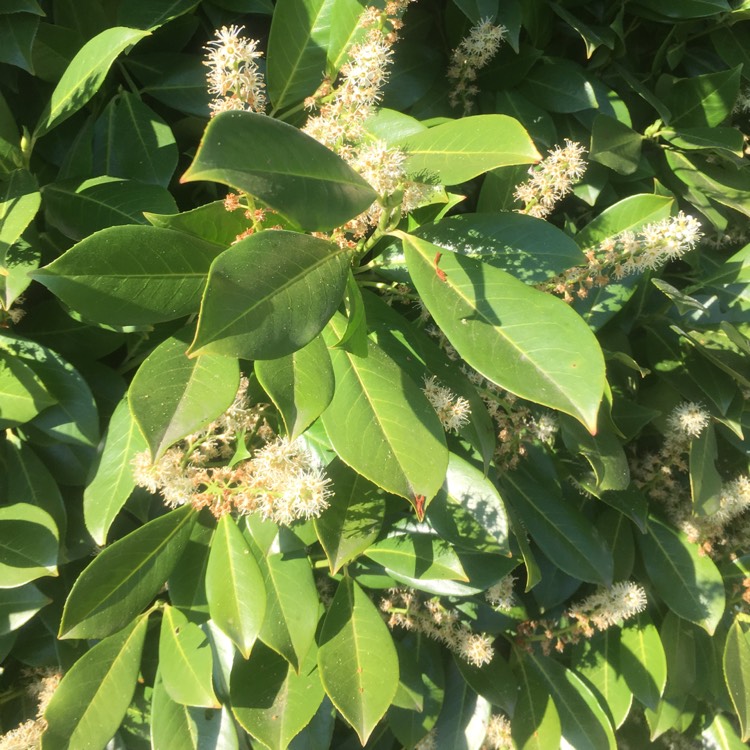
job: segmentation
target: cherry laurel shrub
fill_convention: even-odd
[[[275,0],[4,0],[0,13],[0,748],[310,749],[449,750],[743,747],[750,737],[750,414],[750,164],[750,1],[740,0]]]

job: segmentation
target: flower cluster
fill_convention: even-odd
[[[739,92],[732,112],[736,114],[743,113],[750,113],[750,87],[746,87]]]
[[[467,662],[479,667],[492,661],[494,654],[491,637],[483,633],[474,633],[466,623],[460,620],[458,611],[443,606],[437,597],[424,601],[416,590],[405,588],[389,589],[388,595],[380,600],[380,608],[388,617],[387,622],[390,628],[399,627],[422,634],[443,644]]]
[[[137,454],[133,462],[136,483],[152,492],[161,494],[166,504],[172,507],[189,503],[198,509],[206,507],[217,517],[233,512],[244,514],[256,513],[279,524],[288,525],[296,520],[317,517],[327,508],[330,495],[329,480],[310,452],[299,442],[276,436],[264,420],[265,405],[249,405],[246,393],[248,380],[244,379],[235,400],[226,413],[201,431],[189,436],[168,451],[154,464],[148,451]],[[254,451],[250,458],[244,458],[248,453],[248,442]]]
[[[581,179],[586,170],[587,164],[584,157],[587,150],[579,143],[566,139],[564,147],[557,146],[548,152],[549,155],[538,164],[529,169],[530,178],[515,189],[514,197],[525,206],[518,212],[539,218],[543,218],[550,214],[557,203],[571,191],[573,185]]]
[[[58,671],[51,669],[34,669],[29,674],[33,681],[27,686],[27,692],[37,703],[36,718],[28,720],[0,736],[0,750],[24,750],[40,747],[41,737],[47,726],[47,723],[43,716],[50,701],[63,676]]]
[[[234,26],[224,27],[215,33],[216,39],[206,44],[207,58],[203,63],[210,68],[207,76],[209,93],[214,94],[214,100],[209,104],[212,116],[224,111],[239,110],[264,113],[266,106],[265,82],[256,61],[263,53],[257,49],[258,42],[239,35],[243,27]]]
[[[586,250],[587,265],[573,268],[543,284],[542,288],[562,295],[566,301],[573,301],[573,291],[579,298],[585,298],[592,287],[605,286],[612,278],[618,279],[647,270],[654,270],[693,249],[702,236],[700,223],[695,218],[680,211],[676,216],[648,224],[637,232],[625,231],[604,240],[596,246]]]
[[[485,737],[481,750],[514,750],[515,746],[511,737],[511,724],[507,717],[501,714],[492,714],[489,720]]]
[[[515,605],[515,598],[513,590],[516,579],[511,573],[503,577],[500,581],[489,588],[485,593],[486,600],[498,611],[507,611],[512,609]]]
[[[428,400],[435,410],[442,425],[445,430],[457,432],[468,423],[471,409],[468,400],[455,394],[448,388],[439,384],[435,376],[425,377],[423,391]]]
[[[478,93],[478,87],[473,83],[476,79],[477,71],[486,66],[498,51],[508,30],[503,26],[494,24],[487,18],[481,20],[471,28],[467,36],[463,38],[458,46],[452,53],[447,75],[452,85],[449,95],[450,106],[456,107],[459,103],[463,104],[464,114],[468,114],[473,108],[472,98]]]

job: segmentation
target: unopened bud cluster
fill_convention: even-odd
[[[257,49],[258,42],[241,36],[242,27],[234,26],[223,27],[215,33],[215,39],[206,45],[207,58],[203,63],[210,68],[207,76],[209,93],[215,96],[209,106],[212,116],[224,111],[238,110],[264,113],[266,106],[265,81],[256,61],[263,53]]]
[[[586,250],[587,265],[570,269],[563,274],[543,284],[541,288],[561,294],[567,302],[573,301],[573,294],[584,299],[591,288],[605,286],[612,279],[620,279],[626,276],[657,269],[669,261],[680,257],[694,248],[702,236],[700,222],[680,211],[676,216],[648,224],[637,232],[625,231],[601,241],[598,245]]]
[[[529,179],[517,187],[513,196],[525,206],[518,212],[539,218],[543,218],[550,214],[556,204],[572,190],[573,185],[581,179],[586,170],[587,164],[584,157],[587,150],[579,143],[566,139],[564,147],[557,146],[548,152],[548,156],[539,163],[529,169]]]
[[[464,114],[468,114],[473,108],[473,99],[479,91],[474,83],[478,71],[486,66],[498,51],[508,30],[503,26],[491,23],[489,19],[482,19],[470,29],[469,33],[452,53],[447,75],[452,84],[448,99],[452,107],[463,105]]]
[[[265,405],[249,405],[246,394],[247,382],[245,378],[233,404],[224,415],[199,432],[189,436],[168,451],[154,464],[148,451],[137,454],[133,461],[136,483],[154,493],[160,493],[166,504],[172,507],[189,504],[198,509],[207,508],[217,517],[233,512],[241,514],[255,514],[282,525],[288,525],[296,520],[317,517],[327,508],[330,495],[329,481],[323,469],[317,465],[311,453],[299,442],[276,436],[264,420]],[[232,457],[246,454],[249,442],[253,451],[251,458],[232,462]]]
[[[482,633],[474,633],[468,625],[460,618],[457,610],[443,606],[438,598],[424,600],[417,591],[407,588],[396,588],[388,590],[388,595],[382,598],[380,604],[381,611],[388,616],[387,623],[390,628],[401,627],[407,630],[422,634],[441,643],[469,663],[479,667],[492,661],[494,654],[491,637]]]

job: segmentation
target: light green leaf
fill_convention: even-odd
[[[236,660],[232,670],[230,691],[233,712],[242,727],[271,750],[287,750],[290,742],[310,721],[318,709],[325,695],[315,663],[316,651],[311,651],[299,674],[295,674],[288,662],[260,642],[254,649],[247,661]]]
[[[491,381],[523,398],[564,412],[579,419],[591,432],[595,432],[598,411],[605,385],[604,359],[598,343],[586,324],[562,300],[529,287],[503,271],[476,260],[453,253],[441,253],[441,249],[418,238],[403,234],[407,262],[413,281],[425,304],[439,326],[465,361]],[[436,271],[435,258],[439,261],[440,276]]]
[[[546,684],[530,662],[530,658],[527,654],[516,651],[515,671],[519,679],[520,693],[512,716],[511,727],[512,738],[518,750],[546,750],[559,747],[562,735],[560,716]]]
[[[665,79],[665,102],[673,112],[668,124],[675,127],[705,127],[712,128],[720,125],[731,113],[736,101],[740,85],[742,67],[738,66],[733,69],[675,80],[669,78]]]
[[[182,178],[182,182],[205,180],[219,182],[249,193],[296,222],[304,229],[325,231],[341,225],[369,207],[376,197],[372,188],[337,155],[293,126],[260,114],[237,111],[221,113],[210,121],[192,164]]]
[[[409,154],[405,167],[411,175],[425,174],[438,177],[441,183],[447,185],[457,185],[495,168],[503,166],[534,163],[542,159],[526,131],[518,121],[505,115],[476,115],[444,123],[405,138],[400,144]]]
[[[0,588],[0,636],[3,636],[20,628],[44,607],[52,601],[46,596],[33,584],[27,584],[9,589]]]
[[[337,458],[325,469],[333,485],[334,499],[329,508],[320,516],[314,519],[315,530],[328,559],[332,574],[338,573],[341,566],[356,558],[370,546],[379,535],[385,513],[385,493],[378,487],[351,469]]]
[[[43,382],[33,369],[19,359],[5,352],[0,350],[0,427],[10,427],[26,423],[46,408],[54,404],[56,400],[45,387]]]
[[[188,621],[187,617],[179,610],[168,605],[163,609],[159,645],[159,669],[165,688],[172,700],[180,704],[199,707],[218,708],[220,704],[215,695],[212,685],[213,655],[207,637],[198,625]]]
[[[638,539],[646,569],[656,592],[673,612],[683,618],[699,625],[712,635],[724,613],[726,602],[723,582],[720,573],[711,558],[700,554],[697,545],[690,543],[683,534],[652,517],[649,521],[649,531],[647,535],[639,535]]]
[[[246,660],[262,627],[266,608],[266,592],[262,573],[244,537],[231,516],[223,516],[213,537],[206,573],[206,589],[211,620],[234,642]]]
[[[664,130],[660,132],[660,136],[678,149],[687,150],[709,150],[727,151],[736,156],[741,157],[743,150],[744,139],[741,131],[733,127],[696,127],[692,128],[680,128],[676,131]]]
[[[728,633],[723,656],[723,666],[725,679],[728,690],[742,729],[742,741],[746,742],[750,737],[750,631],[747,624],[736,618]]]
[[[349,578],[343,578],[339,585],[322,627],[318,657],[320,677],[326,692],[338,710],[354,729],[363,745],[392,702],[398,686],[398,660],[391,636],[377,609],[357,583]]]
[[[339,457],[356,471],[387,491],[404,497],[414,503],[416,496],[423,495],[429,501],[437,492],[445,476],[448,454],[443,430],[435,412],[420,389],[380,347],[369,341],[367,357],[360,357],[340,348],[330,351],[336,382],[336,389],[332,402],[321,417],[329,438]],[[336,313],[323,336],[330,345],[340,339],[346,327],[346,317]]]
[[[713,719],[710,725],[703,730],[701,737],[704,743],[708,743],[719,750],[744,750],[747,746],[741,739],[730,718],[724,714],[716,714]]]
[[[0,507],[0,589],[17,587],[44,576],[56,576],[59,547],[59,538],[57,526],[51,516],[39,507],[25,503],[15,503]]]
[[[33,174],[25,170],[19,169],[13,171],[9,174],[1,196],[0,209],[0,262],[4,262],[5,255],[9,247],[16,242],[33,219],[37,212],[41,203],[41,196],[36,179]]]
[[[184,506],[151,521],[104,549],[76,580],[65,603],[60,628],[60,638],[100,638],[110,634],[141,611],[151,600],[166,580],[177,563],[187,543],[196,514],[191,506]]]
[[[200,622],[208,620],[209,616],[205,585],[205,576],[210,549],[210,542],[215,529],[214,517],[210,515],[199,515],[191,531],[190,537],[178,565],[174,568],[167,581],[167,586],[170,593],[170,602],[190,617],[191,621]]]
[[[293,440],[305,431],[320,415],[329,404],[333,396],[335,383],[333,371],[327,347],[319,335],[302,348],[293,353],[277,359],[256,361],[254,368],[259,382],[281,414],[288,436]]]
[[[439,538],[416,534],[414,535],[390,536],[369,546],[365,552],[367,557],[385,567],[386,571],[417,579],[424,578],[469,581],[458,557],[449,544]]]
[[[169,213],[176,211],[177,207],[170,193],[164,187],[108,176],[102,176],[83,180],[78,179],[48,184],[42,190],[47,221],[73,240],[79,241],[98,231],[112,226],[134,224],[146,224],[142,212],[149,211]]]
[[[66,750],[70,748],[104,748],[122,722],[135,690],[148,621],[148,614],[135,620],[122,630],[102,640],[80,658],[65,675],[55,692],[44,714],[47,726],[42,739],[42,750]]]
[[[90,100],[102,85],[111,65],[122,52],[149,34],[149,32],[123,27],[115,27],[106,29],[87,42],[77,53],[63,74],[52,94],[51,98],[41,116],[33,134],[34,139],[41,137],[81,108]]]
[[[548,657],[530,653],[528,658],[544,680],[559,713],[563,738],[569,745],[577,750],[616,750],[616,742],[612,726],[609,719],[592,692],[575,673]]]
[[[351,251],[324,240],[295,232],[277,230],[260,232],[242,240],[217,257],[210,268],[195,339],[191,347],[191,354],[210,353],[249,359],[272,359],[290,354],[302,348],[318,335],[341,301],[345,287]]]
[[[147,442],[154,460],[158,460],[168,448],[179,440],[199,430],[224,413],[234,400],[240,381],[239,365],[236,359],[211,354],[190,358],[186,354],[191,332],[185,329],[161,343],[141,365],[132,382],[128,392],[128,400],[131,412]]]
[[[47,266],[32,276],[86,318],[105,324],[119,326],[152,324],[177,319],[197,311],[210,264],[219,251],[216,245],[180,232],[145,226],[121,226],[105,229],[83,240]]]
[[[89,478],[83,497],[83,510],[86,527],[96,543],[103,546],[106,542],[107,534],[112,523],[134,488],[135,484],[131,462],[136,454],[149,449],[131,413],[126,399],[122,399],[117,406],[110,420],[97,460],[91,467]]]

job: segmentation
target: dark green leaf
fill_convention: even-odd
[[[699,435],[690,441],[689,458],[689,465],[690,481],[694,512],[698,515],[709,515],[719,510],[723,482],[715,464],[718,454],[715,432],[713,424],[709,424]]]
[[[249,193],[296,222],[304,229],[324,231],[341,225],[369,207],[377,196],[371,187],[339,157],[324,146],[292,126],[263,115],[247,112],[225,112],[213,118],[207,128],[192,165],[182,177],[182,181],[209,180],[222,183]]]
[[[119,626],[139,613],[151,600],[163,584],[177,563],[188,540],[195,515],[191,506],[184,506],[151,521],[103,550],[77,579],[66,601],[60,626],[60,638],[100,638],[115,632]]]
[[[747,624],[736,618],[728,633],[723,656],[723,668],[727,687],[742,729],[742,741],[746,742],[750,737],[750,637]]]
[[[519,678],[520,692],[512,717],[511,728],[512,738],[518,750],[546,750],[559,747],[562,735],[560,715],[552,699],[551,692],[542,678],[534,668],[528,655],[519,653],[515,666],[515,671]]]
[[[191,10],[198,4],[198,0],[129,0],[119,6],[117,20],[120,25],[144,29],[154,29]]]
[[[39,24],[39,16],[30,14],[16,15],[2,14],[0,18],[0,63],[6,63],[20,68],[28,73],[34,74],[34,68],[32,54],[32,48]]]
[[[629,175],[636,171],[640,162],[641,148],[643,137],[627,125],[613,118],[600,113],[595,119],[592,127],[590,159],[606,166],[618,173],[624,175]]]
[[[623,676],[634,695],[645,706],[656,711],[660,698],[664,691],[667,679],[667,666],[666,657],[659,633],[647,614],[642,613],[633,620],[626,623],[621,632],[619,658]]]
[[[20,628],[44,607],[52,601],[46,596],[33,584],[28,584],[8,589],[0,588],[0,636],[4,636]]]

